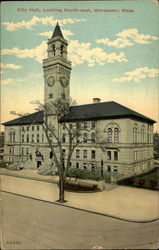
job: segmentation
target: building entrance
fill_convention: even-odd
[[[41,165],[41,161],[37,161],[37,170]]]

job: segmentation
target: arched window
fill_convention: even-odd
[[[110,128],[108,128],[108,142],[112,142],[112,129]]]
[[[145,129],[144,124],[141,129],[141,142],[144,142],[145,138],[144,139]]]
[[[95,140],[95,133],[92,133],[91,136],[91,140],[94,144]]]
[[[12,132],[10,132],[9,135],[9,140],[11,143],[12,139]]]
[[[84,133],[83,135],[83,139],[86,144],[87,141],[87,133]]]
[[[114,130],[114,142],[119,142],[119,130],[120,129],[116,128]]]
[[[11,142],[15,142],[15,131],[10,131],[9,134],[9,141]]]
[[[15,142],[15,132],[13,130],[12,137],[13,142]]]
[[[54,44],[52,48],[53,52],[54,57],[55,55],[55,46]]]
[[[50,159],[54,158],[53,157],[53,154],[51,150],[50,152]]]
[[[63,56],[64,50],[64,45],[61,45],[61,56]]]
[[[136,127],[134,128],[133,129],[133,142],[135,142],[136,144],[137,140],[137,127]]]

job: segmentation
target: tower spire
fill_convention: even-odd
[[[64,39],[64,38],[59,25],[58,22],[57,23],[52,36],[51,38],[60,37]]]

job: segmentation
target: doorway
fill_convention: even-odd
[[[37,170],[41,165],[41,161],[37,161]]]

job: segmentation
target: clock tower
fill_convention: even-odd
[[[44,80],[44,102],[46,103],[53,102],[57,99],[64,98],[69,98],[70,86],[69,87],[71,68],[71,63],[67,58],[67,48],[68,44],[66,40],[64,38],[60,28],[59,24],[57,23],[54,31],[52,36],[48,41],[47,58],[43,60]]]

